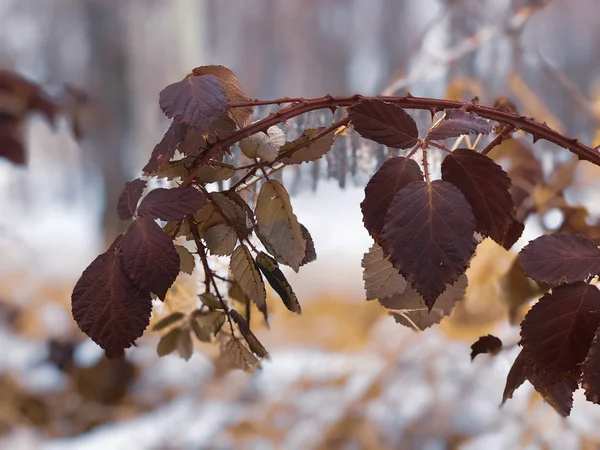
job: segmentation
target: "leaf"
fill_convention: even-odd
[[[159,331],[163,329],[168,327],[184,318],[186,316],[181,312],[176,311],[172,313],[158,321],[153,327],[153,331]]]
[[[334,141],[334,133],[333,131],[317,139],[311,139],[316,135],[325,130],[325,127],[317,127],[319,128],[305,129],[301,136],[294,140],[286,143],[279,149],[280,161],[285,164],[300,164],[304,162],[314,161],[320,158],[331,149]]]
[[[444,292],[446,285],[451,284],[464,273],[475,250],[476,242],[473,236],[475,229],[475,222],[470,206],[458,188],[446,181],[436,180],[429,184],[422,181],[415,181],[398,191],[388,210],[382,234],[382,247],[390,256],[392,263],[423,297],[426,305],[431,310],[438,296]]]
[[[521,325],[521,343],[525,357],[531,364],[536,374],[541,375],[545,385],[563,380],[568,375],[580,371],[579,365],[585,360],[596,331],[600,323],[600,292],[595,286],[591,286],[581,282],[558,286],[544,296],[529,311]]]
[[[428,140],[442,140],[469,134],[489,134],[493,129],[493,125],[482,118],[473,113],[457,109],[447,109],[445,112],[445,118],[434,127],[430,129],[426,138]]]
[[[406,280],[402,276],[389,260],[389,257],[384,255],[383,249],[376,243],[370,248],[369,252],[364,254],[361,265],[364,269],[363,274],[363,279],[365,284],[366,296],[367,300],[380,299],[403,293],[407,286]]]
[[[180,266],[180,271],[181,271],[190,275],[192,274],[195,267],[195,260],[194,255],[192,255],[188,249],[184,247],[179,245],[175,245],[175,248],[179,256]]]
[[[504,404],[507,400],[513,396],[515,390],[519,387],[527,380],[526,369],[526,359],[525,355],[523,351],[521,351],[515,360],[507,376],[507,380],[505,386],[503,394],[502,404]]]
[[[473,361],[476,356],[480,354],[487,353],[493,356],[499,353],[502,348],[502,341],[494,335],[488,334],[488,335],[479,337],[475,343],[471,345],[471,360]]]
[[[317,256],[315,247],[313,239],[308,230],[304,225],[300,224],[301,232],[306,244],[306,250],[305,255],[300,265],[301,266],[307,264],[316,260]]]
[[[257,234],[267,249],[278,261],[291,267],[297,272],[306,254],[306,243],[299,223],[294,213],[290,202],[289,195],[282,184],[275,180],[268,180],[263,185],[257,199],[255,211],[257,223]]]
[[[365,189],[365,198],[360,206],[363,214],[363,221],[367,230],[373,238],[377,241],[380,237],[384,224],[384,220],[389,207],[397,192],[403,188],[411,182],[423,180],[423,174],[418,164],[413,160],[402,157],[397,157],[386,160],[368,183]]]
[[[587,400],[596,404],[600,404],[600,328],[598,328],[595,333],[590,349],[586,358],[583,363],[582,370],[582,386],[585,390],[585,395]]]
[[[235,280],[239,285],[244,293],[250,300],[254,302],[260,311],[266,314],[266,290],[260,273],[249,251],[245,245],[241,244],[236,248],[231,256],[230,263],[230,269]]]
[[[508,270],[498,281],[498,285],[501,299],[508,308],[509,320],[512,325],[518,325],[523,319],[522,306],[531,301],[534,297],[538,297],[549,289],[548,285],[537,283],[526,276],[517,258],[513,262]]]
[[[216,65],[210,66],[201,66],[193,69],[192,74],[197,76],[208,75],[213,75],[217,77],[224,89],[228,99],[231,104],[248,102],[249,100],[243,93],[236,76],[233,71],[223,66]],[[238,108],[231,108],[228,113],[235,121],[240,128],[246,125],[253,112],[253,108],[249,106]]]
[[[511,224],[506,234],[503,244],[502,244],[505,249],[508,250],[513,247],[513,246],[521,237],[523,233],[524,229],[524,224],[514,219]]]
[[[141,217],[146,217],[163,220],[181,220],[187,215],[192,214],[197,211],[208,202],[203,193],[191,186],[177,188],[169,189],[160,188],[155,189],[148,193],[141,203],[138,209],[138,215]]]
[[[204,238],[207,246],[213,255],[224,256],[231,255],[234,249],[238,239],[238,237],[235,229],[228,225],[224,224],[218,224],[205,231]]]
[[[188,173],[190,168],[196,157],[194,156],[189,156],[174,161],[170,161],[162,165],[156,170],[151,174],[159,178],[165,178],[168,180],[173,180],[177,178],[184,178]]]
[[[85,270],[75,286],[71,297],[72,305],[72,314],[80,329],[105,350],[108,357],[115,357],[123,354],[123,350],[131,346],[137,338],[141,336],[149,323],[152,307],[151,298],[149,292],[135,285],[123,270],[120,260],[120,247],[123,236],[119,236],[113,243],[108,251],[98,256]]]
[[[128,220],[132,218],[137,207],[137,204],[146,186],[146,181],[139,179],[134,180],[126,183],[124,190],[118,200],[117,209],[119,217],[123,220]]]
[[[199,296],[203,304],[207,306],[209,309],[213,310],[217,309],[221,309],[222,307],[221,303],[215,295],[209,292],[205,292]]]
[[[215,162],[203,165],[200,169],[194,181],[198,183],[207,184],[226,180],[232,177],[235,173],[235,167],[229,164],[224,163],[215,161]]]
[[[222,351],[234,368],[237,368],[246,371],[250,371],[256,368],[259,364],[259,360],[237,339],[235,337],[231,337],[224,345]]]
[[[416,145],[418,141],[418,130],[414,119],[400,107],[394,104],[379,100],[362,100],[358,103],[348,108],[348,114],[355,130],[363,137],[369,139],[386,146],[402,149],[412,147]]]
[[[544,282],[553,284],[568,283],[585,280],[600,273],[600,251],[594,242],[581,235],[559,234],[541,236],[527,244],[520,252],[520,263],[529,277],[539,282]]]
[[[194,314],[191,323],[193,331],[198,339],[203,342],[211,342],[211,336],[216,335],[226,320],[225,314],[221,311],[213,311],[203,314]]]
[[[291,286],[283,273],[279,268],[277,261],[270,256],[263,252],[257,253],[256,262],[259,268],[269,283],[271,287],[275,290],[282,300],[284,304],[290,311],[301,314],[301,306]]]
[[[190,333],[190,331],[187,327],[186,329],[182,329],[182,331],[179,336],[177,343],[177,350],[180,356],[187,361],[193,356],[193,344]]]
[[[503,244],[514,220],[515,208],[510,192],[511,181],[501,167],[488,157],[475,151],[467,149],[457,149],[445,157],[442,163],[442,179],[457,186],[470,204],[477,223],[476,230],[483,235],[490,237],[499,244]]]
[[[248,324],[244,318],[235,310],[231,309],[229,312],[231,317],[235,323],[239,326],[239,330],[248,344],[249,347],[252,352],[260,357],[268,357],[268,352],[260,342],[256,336],[252,332]]]
[[[188,126],[179,122],[173,121],[170,126],[159,143],[155,147],[152,153],[149,161],[143,169],[144,174],[152,174],[162,166],[173,158],[180,143],[184,140]]]
[[[209,75],[190,76],[179,82],[169,85],[162,90],[159,97],[159,104],[166,116],[175,120],[194,127],[203,134],[209,130],[214,121],[229,109],[229,103],[223,87],[216,76]]]
[[[130,225],[122,241],[123,268],[130,278],[139,286],[157,295],[160,299],[164,299],[166,293],[178,275],[180,268],[179,256],[171,239],[153,219],[139,218]]]
[[[249,137],[244,139],[239,142],[240,150],[249,158],[259,158],[272,163],[278,156],[280,147],[286,143],[284,131],[276,126],[272,126],[268,128],[267,133],[261,132],[254,134]]]
[[[177,347],[182,332],[182,328],[174,328],[161,337],[157,346],[157,356],[161,357],[165,356],[173,352]]]
[[[379,300],[381,305],[391,310],[390,314],[392,315],[397,323],[412,328],[415,326],[421,330],[425,330],[435,324],[440,323],[443,318],[451,314],[456,302],[462,300],[466,294],[467,282],[467,277],[462,274],[455,283],[447,286],[443,293],[439,296],[433,308],[429,310],[422,296],[413,288],[409,286],[404,292],[388,297]]]

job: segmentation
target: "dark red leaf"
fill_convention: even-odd
[[[17,165],[24,165],[27,159],[23,141],[23,136],[21,124],[18,120],[12,118],[0,117],[0,158],[5,158]]]
[[[585,390],[585,394],[588,401],[598,404],[600,404],[600,328],[597,329],[589,351],[582,367],[582,386]]]
[[[491,354],[492,356],[498,354],[502,347],[502,341],[495,336],[488,334],[488,335],[479,337],[479,339],[475,343],[471,345],[471,360],[473,360],[478,354],[487,353]]]
[[[418,164],[413,160],[402,157],[397,157],[386,160],[368,183],[365,189],[365,198],[361,204],[363,219],[366,228],[374,239],[378,241],[383,228],[385,216],[392,201],[397,192],[411,182],[416,181],[423,180],[423,174]]]
[[[502,405],[510,398],[512,398],[514,391],[524,383],[527,379],[526,357],[523,351],[521,351],[515,360],[507,376],[505,388],[503,394]]]
[[[188,127],[184,124],[179,122],[173,121],[161,140],[155,147],[149,161],[143,169],[144,173],[150,174],[156,171],[162,165],[168,162],[174,155],[180,143],[184,140]]]
[[[458,109],[449,109],[445,111],[446,117],[433,128],[429,132],[426,138],[428,140],[441,140],[468,134],[487,134],[492,131],[493,125],[475,114]]]
[[[545,294],[532,308],[527,314],[521,326],[521,343],[525,357],[529,360],[536,374],[541,376],[545,385],[563,380],[567,375],[575,373],[588,354],[596,330],[600,324],[600,292],[595,286],[591,286],[581,282],[558,286],[550,293]]]
[[[397,105],[379,100],[363,100],[348,109],[348,114],[355,129],[361,136],[387,146],[401,149],[414,146],[418,141],[418,130],[415,122],[410,115]]]
[[[206,198],[200,191],[191,186],[186,187],[169,189],[159,188],[148,193],[141,203],[138,209],[138,215],[141,217],[155,218],[163,220],[181,220],[187,215],[192,214],[197,211],[208,202]]]
[[[476,242],[474,238],[475,222],[470,206],[458,188],[444,180],[437,180],[429,184],[422,181],[415,181],[398,191],[388,210],[385,220],[382,236],[382,248],[388,253],[393,264],[423,297],[426,305],[431,310],[438,296],[465,271],[476,247]]]
[[[495,240],[499,245],[503,244],[514,219],[515,207],[510,192],[510,180],[502,167],[486,156],[475,151],[467,149],[458,149],[445,157],[442,163],[442,179],[451,183],[459,188],[470,204],[477,222],[476,231]]]
[[[506,234],[503,244],[502,244],[505,249],[508,250],[520,239],[524,230],[524,224],[520,222],[515,219],[511,224]]]
[[[161,91],[159,101],[160,106],[166,116],[175,120],[194,127],[201,133],[206,133],[216,119],[220,118],[229,108],[229,102],[224,89],[216,76],[209,75],[190,76],[179,82],[169,85]]]
[[[119,253],[122,236],[119,236],[108,251],[97,257],[82,274],[72,293],[72,314],[80,329],[105,350],[108,357],[115,357],[123,354],[123,350],[131,346],[137,338],[141,336],[148,325],[152,307],[150,293],[136,285],[123,270]]]
[[[540,236],[528,244],[520,251],[520,262],[527,276],[539,282],[544,282],[553,284],[568,283],[585,280],[590,276],[600,274],[600,251],[594,242],[582,235],[562,234]]]
[[[126,183],[125,188],[118,200],[117,210],[120,218],[123,220],[128,220],[132,218],[135,213],[137,206],[137,204],[146,186],[146,181],[139,179],[134,180]]]
[[[179,273],[180,265],[179,255],[171,239],[152,218],[139,218],[130,225],[122,243],[123,268],[132,280],[138,285],[163,299]]]

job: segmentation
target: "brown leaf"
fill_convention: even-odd
[[[165,356],[173,352],[177,347],[180,337],[182,334],[182,328],[174,328],[161,337],[157,346],[157,356],[161,357]]]
[[[192,214],[197,211],[208,202],[203,193],[191,186],[186,187],[168,189],[160,188],[155,189],[148,193],[141,203],[138,209],[138,216],[164,220],[181,220],[187,215]]]
[[[514,219],[515,207],[510,194],[510,180],[502,167],[486,156],[475,151],[467,149],[457,149],[445,157],[442,163],[442,179],[451,183],[459,188],[471,206],[472,210],[477,222],[476,231],[491,238],[502,246]]]
[[[306,254],[306,243],[299,223],[291,205],[289,195],[282,184],[275,180],[268,180],[263,185],[257,198],[255,211],[257,223],[257,235],[271,254],[281,263],[288,265],[297,272]]]
[[[152,328],[153,331],[159,331],[172,325],[182,320],[186,316],[182,312],[176,311],[164,317],[155,324]]]
[[[120,248],[122,236],[119,236],[111,246],[108,251],[98,256],[83,273],[74,288],[71,299],[73,316],[80,329],[105,350],[108,357],[115,357],[123,354],[123,350],[131,346],[137,338],[141,336],[149,323],[152,307],[150,293],[134,284],[124,271],[120,261]]]
[[[239,285],[246,296],[255,303],[260,311],[266,314],[266,290],[262,278],[253,258],[245,245],[241,244],[236,248],[231,256],[230,263],[230,269],[235,280]]]
[[[229,103],[223,87],[216,76],[209,75],[190,76],[179,82],[171,84],[162,90],[159,97],[159,104],[166,116],[175,120],[194,127],[202,134],[208,132],[213,122],[229,109]]]
[[[561,381],[571,374],[576,374],[581,371],[580,367],[587,355],[596,331],[600,323],[600,292],[595,286],[591,286],[581,282],[557,286],[552,292],[545,295],[529,311],[521,325],[521,343],[525,357],[530,362],[535,373],[540,376],[545,385]]]
[[[190,275],[192,274],[195,267],[195,259],[194,257],[187,248],[179,245],[175,245],[175,248],[179,256],[180,264],[180,271],[186,273]]]
[[[239,143],[240,150],[249,158],[260,158],[271,163],[277,158],[280,148],[286,143],[285,133],[278,126],[272,126],[268,128],[267,133],[261,132],[254,134],[249,137],[242,140]]]
[[[259,361],[239,340],[232,336],[222,347],[222,351],[232,365],[232,367],[246,371],[251,371],[258,367]]]
[[[208,75],[213,75],[218,78],[225,91],[230,104],[241,103],[247,103],[249,100],[243,93],[237,78],[233,71],[223,66],[216,65],[210,66],[201,66],[193,69],[192,74],[197,76]],[[240,128],[246,125],[253,112],[253,107],[243,107],[230,109],[228,113],[234,120]]]
[[[418,164],[413,160],[401,157],[387,159],[370,180],[365,189],[365,198],[360,206],[363,214],[363,221],[367,230],[376,241],[379,240],[384,224],[384,220],[389,207],[398,191],[413,181],[418,181],[423,180],[423,174]]]
[[[438,297],[433,308],[429,310],[422,296],[413,288],[409,286],[404,292],[385,298],[379,300],[381,305],[391,310],[390,313],[394,318],[397,323],[412,328],[416,327],[422,331],[442,321],[444,317],[449,316],[452,312],[456,302],[462,300],[466,294],[467,282],[467,277],[462,274],[455,283],[446,287],[445,291]]]
[[[123,193],[119,196],[117,208],[119,216],[122,220],[128,220],[132,218],[135,212],[139,200],[146,186],[146,181],[139,179],[134,180],[126,183]]]
[[[569,283],[585,280],[600,273],[600,251],[594,242],[582,235],[560,234],[540,236],[528,244],[520,251],[520,263],[529,277],[539,282],[544,282],[552,284]]]
[[[483,353],[487,353],[493,356],[499,353],[502,348],[502,341],[494,335],[488,334],[488,335],[479,337],[475,343],[471,345],[471,361],[478,355]]]
[[[213,255],[224,256],[228,256],[232,254],[238,239],[238,237],[235,229],[226,224],[218,224],[205,231],[204,235],[204,239],[208,248]]]
[[[363,279],[365,284],[366,298],[368,300],[381,299],[403,293],[407,287],[406,281],[399,272],[392,264],[379,245],[375,243],[370,249],[368,253],[365,253],[361,265],[364,269],[363,274]]]
[[[241,333],[248,344],[249,347],[252,352],[262,358],[264,357],[268,357],[268,352],[260,342],[256,336],[252,332],[248,324],[244,318],[235,310],[231,309],[229,312],[232,319],[238,326]]]
[[[130,225],[122,241],[123,268],[130,278],[137,284],[155,294],[162,300],[180,272],[180,263],[179,256],[171,239],[153,219],[139,218]]]
[[[489,134],[493,129],[493,125],[482,118],[473,113],[457,109],[449,109],[445,111],[445,118],[434,127],[430,129],[426,138],[428,140],[442,140],[469,134]]]
[[[23,141],[23,133],[20,121],[15,120],[11,118],[4,118],[0,117],[0,157],[7,159],[13,163],[19,165],[25,165],[27,158]]]
[[[388,253],[393,264],[423,297],[428,308],[432,308],[438,296],[444,292],[446,285],[451,284],[464,273],[475,250],[476,242],[474,238],[475,222],[470,206],[458,188],[445,181],[437,180],[430,183],[416,180],[397,192],[388,210],[382,234],[382,248]]]
[[[317,256],[315,247],[313,239],[308,230],[304,225],[300,224],[302,235],[306,243],[306,250],[305,255],[300,265],[301,266],[307,264],[316,260]]]
[[[256,262],[259,268],[269,283],[271,287],[275,290],[282,300],[284,304],[290,311],[301,314],[301,306],[291,286],[283,273],[279,268],[277,261],[270,256],[263,252],[257,253]]]
[[[400,107],[394,104],[379,100],[362,100],[348,109],[348,114],[355,129],[361,136],[387,146],[402,149],[411,147],[416,145],[418,141],[418,131],[417,126],[413,118]]]
[[[279,160],[285,164],[300,164],[304,162],[314,161],[320,158],[331,149],[334,141],[334,133],[333,131],[315,140],[313,137],[325,130],[325,127],[318,127],[320,128],[305,129],[301,136],[294,140],[286,143],[281,148],[279,152],[280,156],[284,156]]]

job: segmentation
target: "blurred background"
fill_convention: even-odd
[[[286,272],[304,308],[298,318],[272,300],[271,328],[256,331],[272,355],[255,374],[226,370],[212,345],[197,344],[193,358],[186,362],[174,354],[159,359],[155,352],[159,334],[148,331],[123,361],[106,361],[101,350],[79,331],[70,314],[70,291],[83,270],[125,226],[116,215],[116,201],[126,181],[136,178],[168,125],[158,106],[158,92],[199,65],[221,64],[233,69],[249,98],[386,93],[453,98],[490,105],[505,95],[522,112],[588,144],[598,145],[600,113],[600,62],[596,48],[600,40],[600,17],[595,0],[0,0],[0,68],[14,70],[56,92],[69,85],[86,95],[78,114],[82,139],[76,141],[67,118],[50,127],[42,117],[31,117],[26,124],[27,167],[0,160],[0,443],[10,449],[481,449],[591,449],[600,446],[600,407],[586,403],[578,391],[572,416],[563,420],[526,384],[500,409],[505,377],[517,353],[518,324],[535,292],[514,266],[515,250],[544,230],[577,230],[600,238],[597,169],[587,163],[573,164],[568,152],[523,136],[498,151],[498,158],[520,184],[527,232],[511,253],[485,240],[471,265],[467,296],[442,325],[419,334],[394,322],[377,303],[364,301],[361,258],[371,245],[360,214],[364,185],[386,153],[354,136],[308,171],[284,173],[296,214],[313,235],[319,259],[298,273]],[[493,359],[485,354],[470,363],[470,343],[490,332],[500,336],[509,348]],[[196,301],[197,276],[181,276],[169,294],[172,305]],[[427,115],[416,114],[424,130],[429,126]]]

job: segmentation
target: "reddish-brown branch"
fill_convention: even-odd
[[[305,113],[321,109],[332,109],[351,106],[363,99],[383,100],[405,108],[427,110],[433,113],[446,109],[456,109],[461,108],[466,111],[473,112],[480,116],[524,131],[533,135],[534,140],[544,139],[568,150],[577,155],[580,159],[589,161],[596,165],[600,166],[600,152],[593,149],[581,143],[576,139],[569,138],[543,124],[524,116],[520,116],[504,111],[467,102],[407,96],[400,97],[392,96],[364,97],[360,95],[356,95],[348,97],[336,97],[328,96],[310,99],[298,98],[285,98],[267,101],[257,101],[235,104],[231,108],[249,106],[290,103],[289,105],[261,120],[242,128],[227,138],[216,143],[206,151],[185,180],[182,185],[186,186],[192,183],[201,166],[217,153],[226,149],[237,142],[258,132],[265,131],[271,126],[278,124]]]

